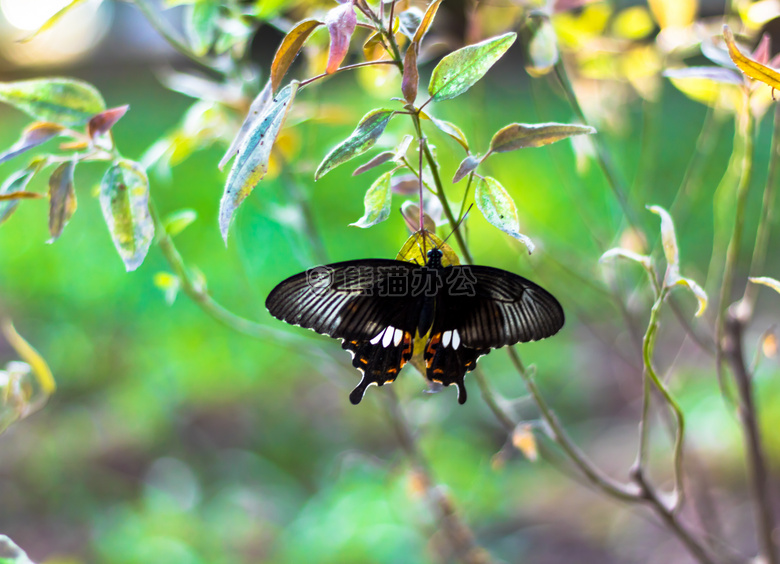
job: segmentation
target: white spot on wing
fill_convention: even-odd
[[[376,345],[382,338],[383,334],[387,331],[383,330],[373,338],[369,341],[372,345]]]
[[[445,348],[449,346],[452,338],[452,331],[445,331],[442,335],[442,344]]]
[[[403,331],[397,328],[395,329],[394,340],[394,346],[398,346],[403,338]]]
[[[454,350],[457,350],[460,344],[461,340],[460,336],[457,330],[453,330],[452,335],[452,345]]]
[[[392,326],[388,326],[384,333],[384,338],[383,336],[382,343],[383,347],[387,348],[393,340],[394,333],[394,329]]]

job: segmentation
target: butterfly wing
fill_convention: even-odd
[[[410,290],[415,270],[422,267],[411,263],[382,259],[367,259],[338,263],[314,268],[291,277],[277,285],[267,297],[266,306],[272,315],[285,322],[314,330],[319,333],[343,340],[342,346],[353,355],[352,364],[364,374],[362,380],[349,396],[354,405],[360,402],[367,387],[372,384],[382,385],[393,381],[404,364],[411,358],[413,351],[413,336],[418,320],[423,298],[413,296]]]
[[[551,294],[531,281],[509,272],[491,267],[463,265],[443,268],[444,285],[437,299],[435,318],[425,353],[427,379],[447,385],[455,384],[458,388],[458,401],[463,404],[466,400],[464,381],[466,372],[473,370],[479,357],[494,348],[541,339],[554,335],[564,325],[564,314],[561,305]]]

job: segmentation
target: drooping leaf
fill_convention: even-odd
[[[452,182],[456,183],[472,172],[477,168],[481,161],[482,160],[472,155],[468,155],[460,164],[453,178]]]
[[[436,0],[430,4],[429,4],[418,27],[413,38],[413,43],[419,45],[433,22],[442,0]]]
[[[32,194],[29,192],[25,192],[25,188],[35,175],[38,172],[44,167],[47,161],[46,157],[37,157],[31,161],[27,167],[14,173],[6,179],[0,187],[0,225],[16,210],[20,200],[20,196],[13,196],[7,199],[3,199],[3,195],[7,197],[12,194],[18,195],[25,194],[24,198],[28,198],[27,194]]]
[[[378,109],[370,112],[361,119],[356,128],[349,137],[328,153],[318,167],[315,173],[315,181],[335,167],[364,153],[373,146],[384,131],[388,123],[393,116],[395,111],[387,109]]]
[[[733,34],[726,24],[723,27],[723,34],[731,59],[744,74],[751,78],[762,82],[768,85],[774,89],[780,88],[780,75],[777,71],[750,58],[741,53],[734,40]]]
[[[77,160],[71,159],[58,166],[49,178],[49,186],[50,207],[49,212],[49,229],[51,237],[47,243],[52,243],[58,239],[77,207],[77,203],[74,185],[74,171]]]
[[[464,133],[459,127],[452,123],[444,120],[440,120],[424,112],[420,112],[420,116],[424,119],[430,120],[438,129],[449,136],[460,144],[465,149],[467,153],[470,151],[469,145]]]
[[[780,282],[776,279],[769,277],[750,277],[749,280],[753,283],[764,285],[773,289],[780,294]]]
[[[56,389],[56,383],[50,368],[45,360],[38,351],[25,340],[16,330],[10,320],[3,318],[0,322],[0,330],[7,341],[18,355],[20,359],[30,366],[35,377],[44,394],[49,395],[53,394]]]
[[[363,228],[367,228],[377,224],[387,219],[390,213],[392,192],[390,188],[390,179],[393,172],[389,171],[381,175],[372,185],[365,194],[364,201],[365,212],[363,216],[356,222],[349,225]]]
[[[527,59],[525,67],[530,76],[535,77],[539,77],[548,74],[559,60],[558,41],[555,31],[548,17],[531,18],[532,23],[528,28],[532,28],[532,33],[527,45]]]
[[[429,94],[435,102],[453,98],[465,92],[486,74],[489,69],[494,65],[516,40],[516,33],[508,33],[460,49],[444,57],[433,70],[428,89]]]
[[[520,233],[519,220],[515,203],[503,186],[493,177],[476,178],[475,201],[478,208],[489,223],[522,242],[526,247],[529,253],[532,253],[535,247],[530,238]]]
[[[330,45],[326,69],[326,73],[331,74],[337,71],[348,52],[350,40],[355,29],[357,20],[352,2],[347,2],[331,9],[326,15],[324,23],[327,25],[330,36]]]
[[[4,152],[0,154],[0,164],[30,149],[40,145],[57,136],[64,128],[56,123],[42,122],[30,124],[23,132],[21,137],[14,145]]]
[[[308,19],[297,23],[285,36],[276,52],[271,66],[270,77],[272,91],[275,92],[279,87],[284,76],[289,69],[292,63],[313,31],[324,23],[313,19]]]
[[[413,104],[417,96],[419,77],[419,73],[417,63],[417,52],[413,43],[407,49],[404,57],[402,81],[402,91],[405,101],[409,104]]]
[[[697,300],[698,304],[697,310],[695,314],[696,317],[700,317],[706,309],[708,302],[708,298],[706,293],[701,286],[691,279],[681,276],[675,272],[672,272],[667,278],[665,282],[668,287],[682,286],[688,288],[693,293]]]
[[[124,160],[114,164],[107,170],[102,179],[99,197],[103,214],[114,244],[128,271],[134,270],[142,264],[154,236],[154,224],[151,218],[148,205],[149,195],[149,184],[146,174],[137,163]]]
[[[659,206],[647,206],[648,210],[660,216],[661,220],[661,232],[663,248],[668,267],[676,273],[679,272],[679,250],[677,242],[673,220],[667,211]]]
[[[23,39],[22,42],[27,42],[51,28],[65,15],[74,7],[84,2],[86,0],[71,0],[68,4],[59,10],[47,20],[44,24],[31,34]]]
[[[82,81],[65,78],[46,78],[12,82],[0,82],[0,101],[7,103],[26,113],[37,120],[53,122],[68,127],[82,126],[88,122],[90,118],[106,109],[102,96],[92,85]]]
[[[647,270],[652,269],[652,262],[650,256],[643,255],[627,249],[621,248],[612,248],[605,252],[599,259],[599,264],[618,257],[626,259],[639,263]]]
[[[395,156],[395,152],[391,151],[385,151],[376,156],[364,164],[360,166],[354,171],[352,175],[356,176],[385,163],[393,160]]]
[[[233,139],[228,149],[220,161],[218,167],[221,171],[230,159],[237,154],[242,143],[246,137],[249,131],[253,129],[257,123],[263,116],[272,100],[272,84],[269,79],[264,87],[251,103],[249,110],[237,134]]]
[[[493,137],[490,144],[490,151],[500,153],[530,147],[539,147],[559,141],[575,135],[590,134],[596,134],[594,127],[574,124],[546,123],[538,124],[526,124],[514,123],[500,129]]]
[[[237,157],[228,175],[224,192],[220,203],[219,224],[223,239],[227,244],[228,230],[236,210],[267,172],[272,148],[294,99],[298,89],[298,81],[293,81],[279,92],[254,123],[239,147]]]
[[[190,209],[183,209],[173,212],[164,219],[163,224],[168,235],[172,237],[180,233],[197,219],[197,211]]]
[[[188,7],[185,18],[185,30],[193,51],[197,55],[202,56],[207,54],[210,48],[214,45],[217,35],[217,18],[219,14],[220,2],[213,0],[199,0]]]
[[[129,105],[125,105],[119,107],[108,109],[92,117],[87,124],[87,131],[90,138],[94,139],[99,136],[106,134],[125,114],[129,110]]]

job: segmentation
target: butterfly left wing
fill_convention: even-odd
[[[332,264],[320,267],[292,276],[275,287],[266,299],[266,306],[272,315],[288,323],[308,328],[332,337],[342,339],[342,346],[353,355],[352,363],[364,376],[350,395],[350,400],[354,405],[360,402],[367,387],[373,384],[380,385],[393,381],[404,364],[411,358],[413,351],[413,337],[419,314],[421,298],[412,296],[408,289],[417,265],[400,261],[381,259],[364,259]]]
[[[425,349],[427,379],[446,385],[457,384],[459,403],[465,403],[467,397],[464,382],[465,374],[475,368],[478,358],[495,348],[518,343],[538,340],[554,335],[564,325],[564,313],[559,303],[549,292],[527,279],[503,270],[485,266],[462,265],[443,268],[442,274],[444,283],[437,299],[435,316],[430,339]]]

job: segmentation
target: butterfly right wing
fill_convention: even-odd
[[[410,291],[415,269],[421,268],[412,263],[383,259],[367,259],[338,263],[314,268],[291,277],[277,285],[267,297],[266,306],[272,315],[285,322],[314,330],[319,333],[344,340],[342,346],[353,355],[352,363],[364,376],[350,395],[350,400],[354,405],[360,402],[367,387],[373,384],[381,385],[394,380],[400,370],[413,354],[413,338],[419,315],[421,298],[412,296]]]

